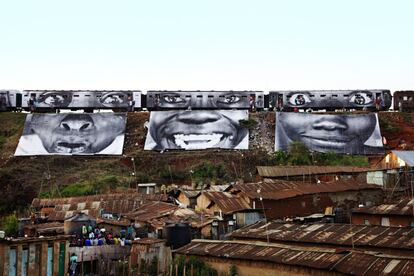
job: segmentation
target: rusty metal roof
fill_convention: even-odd
[[[259,198],[279,200],[308,194],[327,193],[334,193],[353,190],[374,189],[382,189],[377,185],[363,183],[359,183],[354,180],[340,180],[331,182],[311,183],[304,183],[300,181],[271,180],[266,182],[237,184],[233,186],[233,191],[239,191],[246,196],[253,199]]]
[[[382,204],[380,205],[369,207],[362,207],[356,208],[351,211],[354,213],[374,214],[383,215],[403,215],[414,216],[414,199],[409,198],[405,198],[395,203]]]
[[[391,227],[377,226],[354,225],[340,224],[299,224],[271,222],[257,222],[257,223],[244,227],[235,231],[231,234],[231,238],[244,239],[267,240],[267,235],[272,242],[292,242],[309,243],[345,246],[361,246],[400,249],[414,249],[414,228]]]
[[[257,166],[257,171],[261,177],[270,177],[268,178],[277,177],[285,177],[296,176],[309,175],[332,174],[349,174],[365,172],[371,171],[375,171],[380,170],[367,167],[340,166],[339,166]]]
[[[412,275],[414,272],[414,259],[407,257],[384,255],[369,252],[347,251],[338,251],[331,249],[323,249],[314,247],[310,249],[289,246],[285,245],[259,242],[227,241],[194,240],[189,244],[184,246],[175,251],[179,254],[203,256],[210,256],[222,259],[236,259],[250,261],[261,261],[287,265],[306,267],[316,269],[333,271],[346,274],[363,275],[379,275],[383,274],[396,275]]]
[[[37,224],[25,225],[24,228],[29,230],[33,230],[37,232],[37,234],[41,235],[54,234],[63,234],[64,232],[64,224],[60,222],[52,222],[50,223],[45,223]]]
[[[87,203],[92,204],[92,202],[113,201],[125,200],[146,201],[168,201],[168,195],[162,194],[145,194],[134,192],[136,193],[127,192],[129,193],[120,193],[104,194],[85,196],[76,197],[60,198],[42,198],[44,199],[36,198],[33,199],[31,207],[37,209],[45,207],[53,207],[57,205],[76,204],[82,203],[86,204]]]
[[[141,205],[137,210],[136,210],[124,215],[127,217],[127,218],[142,222],[148,222],[153,219],[155,219],[173,214],[178,208],[178,207],[179,206],[168,203],[162,202],[152,202]]]
[[[155,194],[125,193],[117,193],[113,194],[104,194],[87,196],[63,198],[42,199],[36,198],[32,200],[32,207],[39,210],[45,207],[52,207],[54,208],[50,213],[48,217],[48,221],[62,221],[78,213],[82,212],[94,217],[98,217],[102,211],[110,213],[123,214],[130,212],[146,202],[159,201],[164,201],[168,200],[168,196],[164,194]]]
[[[188,198],[194,198],[198,197],[201,193],[201,190],[180,190],[180,192],[184,193],[184,195]]]
[[[147,237],[148,238],[143,238],[135,240],[132,241],[133,244],[144,244],[148,245],[160,243],[164,243],[166,241],[164,240],[155,238]]]
[[[202,194],[206,196],[209,200],[215,203],[221,210],[224,214],[231,214],[239,211],[248,210],[252,209],[249,204],[244,198],[238,197],[226,192],[218,192],[206,191],[202,193]]]

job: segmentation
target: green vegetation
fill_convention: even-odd
[[[210,162],[204,162],[200,165],[199,165],[192,169],[192,182],[197,183],[209,183],[213,184],[219,182],[227,177],[226,173],[226,169],[224,165],[222,164],[214,164]]]
[[[381,130],[382,131],[388,132],[391,133],[399,132],[401,129],[394,123],[393,123],[386,118],[380,118],[379,122]]]
[[[247,129],[251,129],[250,130],[255,128],[258,124],[259,123],[255,120],[250,118],[251,119],[245,120],[239,120],[240,126],[241,126]]]
[[[193,256],[187,259],[186,258],[185,256],[180,256],[175,258],[173,262],[173,273],[175,273],[176,266],[178,269],[178,275],[183,275],[188,276],[192,275],[197,276],[216,276],[218,275],[217,271],[200,259]],[[185,268],[185,275],[184,272],[184,266]]]
[[[0,112],[0,156],[8,154],[5,152],[1,152],[5,150],[14,150],[14,145],[17,144],[21,130],[22,130],[26,114],[19,113],[5,112]],[[7,146],[8,143],[13,144],[13,147],[11,144],[9,149]]]
[[[234,265],[232,265],[229,270],[229,275],[232,276],[237,276],[238,274],[237,267]]]
[[[334,153],[333,152],[325,153],[310,152],[302,142],[293,142],[290,147],[289,152],[277,151],[273,154],[272,159],[273,165],[278,165],[282,166],[289,165],[309,165],[332,166],[359,166],[361,167],[369,165],[368,158],[364,156],[352,155],[346,155]]]
[[[53,197],[61,195],[63,197],[83,196],[96,194],[103,193],[107,192],[120,186],[121,184],[117,177],[113,175],[105,175],[97,178],[93,180],[88,180],[72,184],[65,187],[59,192],[57,191],[45,192],[39,195],[39,197],[45,198],[49,197]]]
[[[413,119],[411,115],[411,113],[406,113],[402,112],[398,114],[402,117],[402,118],[405,124],[410,125],[408,126],[412,126],[414,125],[413,123]]]
[[[15,214],[11,214],[4,218],[3,225],[6,236],[17,236],[18,232],[18,220],[16,215]]]

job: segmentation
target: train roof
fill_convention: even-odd
[[[348,89],[344,90],[270,90],[269,93],[276,92],[326,92],[346,92],[363,91],[379,91],[377,92],[384,91],[391,91],[388,89]]]
[[[26,89],[28,90],[23,90],[23,92],[115,92],[113,91],[120,92],[141,92],[141,90],[34,90]]]
[[[242,92],[247,93],[245,92],[252,93],[261,93],[265,91],[257,90],[149,90],[146,92],[151,93],[172,93],[176,92],[185,93],[194,93],[203,92],[201,93],[207,92],[211,92],[215,93],[222,92]]]

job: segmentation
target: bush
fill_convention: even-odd
[[[369,166],[368,158],[364,156],[354,155],[349,155],[339,154],[331,152],[326,153],[310,152],[302,142],[293,142],[290,147],[289,152],[276,151],[271,158],[273,165],[285,166],[288,165],[309,165],[332,166]]]
[[[3,223],[6,236],[17,236],[18,230],[18,220],[15,214],[10,214],[12,215],[8,215],[4,220],[4,223]]]
[[[207,183],[216,182],[221,179],[225,179],[227,175],[225,166],[222,164],[213,164],[209,162],[203,162],[202,164],[197,166],[198,167],[193,168],[191,177],[193,182],[200,183],[198,182]]]
[[[388,119],[382,118],[379,121],[380,127],[382,132],[383,131],[391,133],[399,132],[400,130],[400,128],[394,124],[389,121]]]
[[[246,120],[239,120],[239,124],[244,128],[249,129],[254,129],[258,124],[259,123],[255,120],[253,119],[250,119]]]
[[[173,274],[175,273],[175,267],[177,264],[178,268],[178,275],[184,275],[184,267],[186,267],[186,272],[185,276],[191,276],[189,275],[200,276],[216,276],[218,275],[217,271],[200,259],[192,256],[186,260],[185,256],[178,256],[173,262],[173,269],[174,273]]]
[[[237,267],[234,265],[232,265],[229,270],[229,275],[231,276],[235,276],[239,275],[237,273]]]

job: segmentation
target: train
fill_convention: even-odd
[[[398,110],[402,112],[414,112],[414,91],[395,91],[394,94],[394,107],[393,105],[394,110]]]
[[[263,92],[265,91],[221,91],[193,90],[189,91],[181,90],[150,90],[145,94],[140,90],[11,90],[0,90],[0,111],[30,111],[31,108],[35,108],[36,112],[56,112],[61,109],[82,110],[89,112],[99,109],[108,109],[116,111],[166,110],[199,109],[243,109],[288,111],[307,110],[322,110],[333,111],[338,109],[345,110],[364,110],[371,111],[375,110],[379,100],[381,104],[381,110],[389,110],[393,103],[393,98],[390,90],[382,89],[372,89],[370,90],[286,90]],[[403,106],[406,111],[414,111],[414,91],[403,91],[404,95],[397,91],[394,97],[394,110],[399,110],[399,102],[404,102]],[[413,103],[409,106],[409,101]]]

